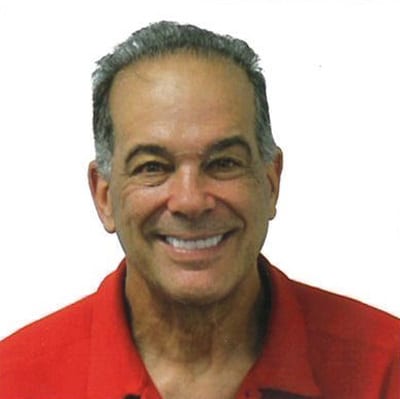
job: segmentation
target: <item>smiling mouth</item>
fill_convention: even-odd
[[[178,237],[170,235],[163,235],[159,237],[166,243],[176,249],[188,251],[201,250],[212,248],[217,246],[225,239],[232,234],[232,231],[227,233],[210,236],[204,238],[192,239],[185,239]]]

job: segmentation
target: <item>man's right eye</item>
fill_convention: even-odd
[[[156,175],[168,173],[172,171],[172,167],[168,164],[162,162],[156,161],[148,161],[135,167],[132,172],[132,175]]]

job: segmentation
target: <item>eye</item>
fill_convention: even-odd
[[[228,171],[234,168],[241,167],[242,163],[236,159],[228,157],[224,157],[222,158],[218,158],[213,160],[208,163],[207,168],[207,169],[216,171],[219,170],[224,171],[224,170]]]
[[[145,174],[150,175],[155,175],[159,174],[168,173],[172,171],[172,167],[169,165],[165,163],[157,161],[149,161],[135,167],[132,173],[132,175],[141,175]]]
[[[160,185],[167,180],[171,173],[173,172],[174,166],[173,164],[164,161],[154,160],[147,160],[149,161],[142,160],[141,162],[137,162],[135,166],[133,166],[129,174],[132,180],[132,183],[142,186],[156,186]]]
[[[223,157],[219,157],[211,160],[206,164],[206,168],[207,173],[215,178],[220,179],[232,179],[237,177],[243,174],[246,171],[245,164],[242,160],[234,157]]]

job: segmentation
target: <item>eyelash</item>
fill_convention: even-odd
[[[235,167],[241,167],[242,163],[236,159],[229,157],[224,157],[222,158],[218,158],[209,162],[207,165],[208,170],[209,169],[213,167],[215,167],[225,169],[231,169]]]
[[[150,161],[140,165],[133,170],[132,175],[137,175],[143,173],[153,174],[167,172],[171,172],[174,168],[170,166],[161,162],[155,161]],[[155,168],[158,170],[149,170],[147,169],[152,169],[150,168]]]

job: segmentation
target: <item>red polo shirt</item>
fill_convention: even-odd
[[[352,300],[289,280],[284,274],[261,258],[260,264],[268,274],[271,294],[271,305],[265,342],[262,354],[243,381],[237,399],[295,398],[356,399],[400,399],[400,355],[400,327],[399,320],[387,314]],[[123,291],[125,268],[124,261],[117,270],[105,279],[96,293],[21,330],[0,343],[0,399],[122,399],[126,398],[161,399],[146,370],[132,339],[127,318]]]

